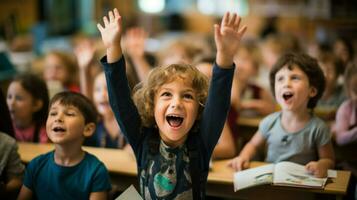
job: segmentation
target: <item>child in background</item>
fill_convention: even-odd
[[[345,88],[348,94],[348,98],[339,108],[336,115],[335,131],[336,151],[337,165],[343,169],[348,170],[352,172],[351,183],[349,184],[353,185],[349,189],[347,193],[347,200],[352,198],[357,199],[357,187],[356,183],[357,175],[357,160],[355,154],[357,141],[357,87],[356,89],[357,81],[357,65],[351,64],[345,71]]]
[[[55,94],[64,90],[68,91],[79,92],[80,90],[78,83],[78,74],[77,76],[78,67],[75,58],[71,55],[64,52],[58,51],[51,51],[45,56],[44,69],[43,75],[45,80],[48,85],[51,97]]]
[[[15,77],[13,81],[9,85],[7,93],[7,103],[11,116],[13,125],[15,132],[15,137],[17,141],[32,142],[46,143],[48,140],[46,133],[45,125],[47,117],[49,98],[47,87],[45,82],[40,78],[35,75],[31,74],[22,74]]]
[[[268,116],[260,123],[258,131],[253,137],[245,146],[238,157],[234,158],[229,164],[236,170],[242,170],[248,167],[250,160],[255,154],[259,147],[263,147],[265,142],[267,143],[267,156],[265,161],[275,163],[282,161],[290,161],[305,165],[308,171],[318,177],[327,177],[327,170],[334,167],[334,154],[331,142],[330,132],[324,122],[312,114],[309,110],[314,108],[317,102],[322,95],[324,90],[325,84],[324,76],[322,71],[318,65],[316,60],[304,54],[295,54],[291,53],[285,55],[280,58],[270,72],[271,89],[282,110]]]
[[[99,62],[98,62],[96,58],[96,54],[97,48],[96,50],[95,42],[89,38],[80,38],[79,40],[78,38],[74,49],[74,54],[75,54],[79,69],[79,76],[80,90],[82,94],[83,94],[88,98],[92,100],[93,96],[92,97],[93,91],[93,81],[96,77],[98,74],[102,72],[102,69]]]
[[[122,30],[121,19],[118,10],[115,9],[103,18],[104,26],[97,24],[102,36],[103,42],[107,48],[107,56],[102,59],[107,79],[110,102],[121,129],[131,145],[137,160],[140,191],[144,199],[155,199],[159,198],[172,199],[203,199],[205,195],[205,186],[207,179],[211,154],[220,136],[229,106],[231,85],[234,71],[233,56],[239,46],[239,42],[247,27],[240,28],[240,17],[235,14],[225,13],[221,25],[215,25],[215,39],[217,47],[217,55],[209,94],[205,102],[208,84],[207,78],[194,67],[186,64],[172,64],[168,66],[156,67],[149,75],[147,79],[134,94],[135,105],[132,100],[125,75],[125,62],[120,44]]]
[[[86,140],[85,145],[90,146],[112,148],[119,148],[117,149],[129,148],[129,145],[127,145],[124,137],[115,118],[114,114],[110,106],[109,101],[107,86],[104,72],[101,72],[96,78],[94,82],[93,101],[98,111],[101,116],[101,120],[97,124],[96,130],[93,135]]]
[[[342,68],[342,62],[336,57],[331,53],[325,52],[321,52],[318,58],[319,63],[325,76],[326,86],[323,95],[317,104],[315,111],[320,117],[326,120],[334,120],[336,112],[338,108],[346,98],[345,93],[341,85],[338,84],[338,79],[340,72]]]
[[[356,88],[357,82],[357,69],[356,65],[351,65],[346,69],[345,76],[345,87],[349,98],[339,107],[336,117],[336,126],[335,124],[336,137],[335,137],[337,145],[343,145],[354,142],[357,142],[357,86]]]
[[[255,43],[251,41],[247,41],[241,45],[235,56],[234,60],[237,65],[237,69],[233,85],[236,85],[236,90],[231,93],[237,96],[236,98],[232,98],[232,103],[236,109],[239,113],[239,116],[264,116],[269,114],[275,111],[275,103],[271,95],[268,91],[254,83],[254,78],[256,77],[259,70],[260,62],[260,52]]]
[[[78,93],[66,92],[62,92],[55,95],[50,102],[50,106],[49,113],[46,125],[48,136],[55,146],[55,150],[39,156],[33,159],[28,165],[25,174],[24,182],[19,195],[19,200],[26,199],[30,199],[34,197],[38,199],[98,199],[107,199],[107,193],[111,188],[109,176],[104,164],[91,154],[83,151],[82,146],[85,137],[91,136],[95,129],[97,118],[97,113],[94,106],[91,101],[84,96]]]
[[[0,197],[7,199],[16,199],[18,193],[22,183],[22,178],[24,170],[24,166],[21,161],[20,157],[17,151],[18,147],[15,140],[9,111],[7,107],[5,98],[3,94],[2,90],[0,90],[0,111],[1,115],[0,126]]]
[[[339,37],[334,41],[333,46],[334,54],[340,59],[341,59],[343,64],[341,69],[339,71],[343,72],[342,75],[346,68],[349,64],[353,63],[354,59],[354,50],[352,42],[352,40],[348,40],[348,39],[343,37]]]

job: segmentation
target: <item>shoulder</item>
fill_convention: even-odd
[[[0,143],[3,144],[8,144],[12,145],[10,144],[15,144],[16,142],[16,140],[7,134],[2,132],[0,132]]]
[[[30,161],[27,167],[28,170],[38,169],[42,168],[42,167],[50,162],[54,157],[53,156],[53,152],[55,151],[50,151],[50,152],[43,154],[40,155],[36,157]]]
[[[275,122],[280,120],[281,112],[274,112],[276,113],[272,113],[263,118],[263,119],[260,123],[260,125],[267,125]]]
[[[10,136],[5,133],[1,132],[0,133],[0,151],[2,156],[4,156],[4,154],[8,154],[13,149],[16,147],[17,147],[16,140]]]
[[[318,137],[323,137],[330,138],[331,134],[331,133],[328,126],[327,125],[323,120],[316,116],[312,116],[310,123],[307,125],[306,130],[310,130],[308,132]]]
[[[104,164],[94,155],[90,153],[86,152],[85,151],[85,156],[82,162],[86,165],[87,165],[93,168],[96,168],[104,166]]]

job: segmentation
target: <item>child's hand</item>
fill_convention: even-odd
[[[74,50],[74,53],[77,59],[78,65],[81,71],[81,69],[82,69],[86,70],[91,62],[93,60],[96,49],[95,49],[93,44],[92,42],[88,40],[84,40],[77,45]]]
[[[307,164],[306,165],[305,167],[308,172],[312,174],[316,177],[319,178],[323,178],[327,177],[327,172],[328,170],[322,163],[314,161],[312,161]]]
[[[215,24],[214,28],[215,30],[215,41],[217,49],[217,56],[216,61],[219,66],[227,68],[231,66],[233,62],[233,58],[238,49],[241,38],[247,29],[246,25],[241,28],[239,27],[241,19],[236,13],[230,14],[228,11],[223,17],[220,25]]]
[[[107,58],[108,62],[113,62],[117,60],[121,57],[122,53],[120,43],[121,36],[122,32],[121,17],[118,10],[116,8],[112,11],[108,11],[108,17],[106,16],[103,17],[104,27],[100,24],[98,22],[97,27],[101,34],[103,43],[107,49]],[[108,19],[109,16],[109,21]]]
[[[228,163],[228,166],[232,167],[235,171],[239,171],[249,168],[249,164],[250,160],[240,156],[238,156],[234,158]]]
[[[145,30],[141,28],[131,28],[126,32],[125,41],[125,48],[129,56],[136,58],[139,58],[144,57],[145,46],[145,42],[147,37],[147,34]]]

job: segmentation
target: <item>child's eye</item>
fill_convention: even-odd
[[[292,76],[292,80],[299,80],[300,78],[301,77],[294,75],[296,76]]]
[[[165,96],[163,97],[167,96],[165,97],[171,96],[171,93],[167,92],[163,92],[160,96]]]
[[[73,112],[67,112],[66,115],[69,116],[74,116],[77,115]]]
[[[49,116],[55,116],[57,113],[58,112],[49,112]]]
[[[280,82],[283,81],[283,77],[281,76],[280,76],[276,78],[276,81]]]
[[[193,99],[193,95],[189,94],[185,94],[182,96],[186,99]]]

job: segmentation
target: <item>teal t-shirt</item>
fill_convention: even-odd
[[[54,151],[41,155],[33,159],[28,165],[26,169],[25,176],[23,184],[33,192],[35,199],[39,199],[64,200],[62,199],[71,200],[69,199],[78,200],[84,199],[88,200],[90,193],[94,192],[107,191],[111,189],[111,185],[109,175],[103,163],[94,156],[86,152],[83,160],[77,165],[69,167],[61,166],[55,163],[54,158]]]
[[[331,137],[330,131],[324,122],[316,116],[312,116],[309,122],[305,126],[305,127],[298,131],[293,133],[287,133],[281,125],[281,112],[276,112],[265,117],[259,126],[259,131],[263,136],[266,140],[267,144],[267,153],[266,162],[276,163],[282,161],[290,161],[304,165],[311,161],[316,161],[318,158],[318,148],[326,144],[330,141]]]

